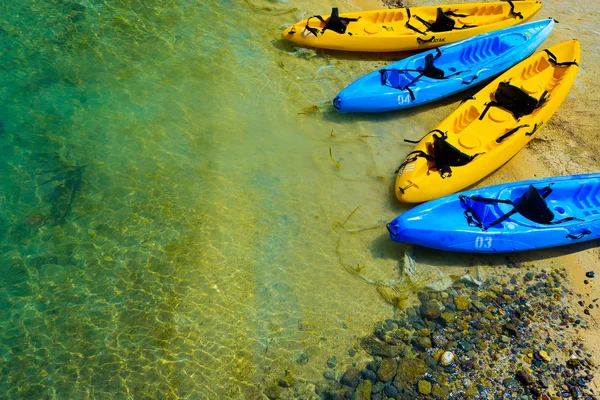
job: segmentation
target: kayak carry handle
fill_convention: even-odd
[[[591,231],[590,231],[586,229],[586,230],[578,235],[573,235],[570,233],[566,235],[567,238],[576,239],[581,239],[582,237],[586,235],[591,234]]]
[[[391,225],[391,221],[390,223],[387,223],[386,226],[387,229],[390,234],[391,235],[395,235],[395,232],[393,232],[390,225]]]

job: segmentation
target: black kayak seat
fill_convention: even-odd
[[[433,137],[433,154],[435,161],[436,167],[445,166],[463,166],[470,162],[474,157],[462,152],[457,148],[439,136],[434,134]]]
[[[317,36],[319,32],[317,28],[309,26],[309,23],[312,18],[316,18],[326,25],[324,27],[321,31],[321,34],[327,30],[331,30],[335,32],[343,35],[346,31],[347,26],[349,22],[357,21],[359,18],[350,18],[340,17],[339,14],[338,8],[334,7],[329,18],[325,21],[321,15],[315,15],[307,19],[305,29],[313,34],[313,35]]]
[[[554,214],[550,209],[541,193],[531,184],[524,194],[514,202],[517,212],[529,220],[542,224],[550,224],[554,218]]]
[[[381,86],[389,86],[393,88],[405,89],[413,83],[423,76],[432,79],[445,79],[445,72],[441,69],[434,66],[434,60],[440,55],[434,56],[431,52],[425,56],[425,63],[424,67],[419,67],[415,70],[384,69],[380,70],[381,82]],[[408,72],[416,72],[420,74],[417,77],[411,80],[409,75],[405,74]]]
[[[545,90],[539,100],[531,96],[519,87],[512,85],[508,82],[500,82],[494,94],[494,100],[487,103],[486,107],[478,119],[482,120],[483,119],[490,107],[500,107],[513,114],[514,118],[518,121],[522,116],[532,114],[535,110],[546,102],[547,98],[547,93]]]
[[[501,82],[495,94],[495,101],[502,107],[512,112],[515,116],[519,115],[529,115],[535,110],[538,105],[538,100],[528,94],[520,88],[512,85],[506,82]]]
[[[346,32],[346,29],[349,22],[357,21],[359,18],[347,18],[339,16],[339,12],[337,7],[333,7],[330,17],[327,21],[325,26],[322,31],[323,32],[326,30],[331,30],[338,33],[343,34]]]
[[[437,16],[436,21],[429,26],[429,30],[433,32],[445,32],[450,31],[454,28],[456,21],[448,16],[441,8],[437,8]]]
[[[432,53],[428,53],[425,58],[425,66],[422,71],[423,75],[429,78],[436,79],[442,79],[445,77],[445,73],[442,69],[435,67],[433,63],[436,57]]]

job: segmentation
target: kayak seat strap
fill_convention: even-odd
[[[430,53],[425,56],[425,66],[421,69],[414,70],[412,69],[405,69],[401,70],[397,69],[383,69],[379,70],[381,78],[381,85],[390,87],[401,90],[408,90],[414,102],[415,98],[413,91],[409,87],[419,80],[420,78],[424,76],[431,79],[447,79],[453,76],[460,74],[465,71],[459,71],[446,76],[444,69],[437,68],[434,64],[434,61],[438,59],[443,53],[437,48],[435,48],[436,54]],[[400,84],[400,74],[407,72],[419,72],[419,74],[408,83],[403,85]]]
[[[413,16],[418,20],[427,28],[426,31],[437,32],[449,32],[447,31],[476,27],[476,25],[464,25],[459,28],[455,27],[457,21],[449,16],[458,17],[466,17],[469,15],[463,14],[458,14],[450,10],[445,12],[441,8],[437,8],[437,12],[436,19],[432,24],[417,15]],[[410,19],[411,17],[409,12],[408,16],[408,20],[406,26],[411,29],[422,34],[426,33],[419,30],[410,24]]]
[[[574,217],[568,217],[554,221],[554,214],[548,206],[545,199],[552,193],[552,188],[548,186],[538,190],[533,185],[529,185],[525,192],[519,198],[514,201],[502,199],[486,198],[478,196],[471,196],[459,195],[460,202],[465,206],[465,216],[470,227],[471,226],[478,227],[485,231],[491,227],[499,224],[515,214],[518,213],[529,220],[544,225],[553,225],[575,220],[583,221]],[[513,209],[488,224],[484,225],[482,217],[482,212],[477,213],[473,207],[476,202],[491,204],[500,203],[513,205]]]
[[[523,19],[524,18],[521,12],[515,12],[514,9],[514,5],[512,1],[510,0],[503,0],[501,1],[506,1],[509,3],[510,7],[509,15],[516,18]]]
[[[408,28],[420,34],[425,35],[426,35],[426,33],[413,26],[414,25],[410,24],[411,14],[410,10],[407,6],[406,8],[407,16],[407,21],[405,25]]]
[[[432,149],[434,161],[434,168],[440,172],[442,178],[451,177],[452,175],[452,171],[451,167],[463,166],[471,162],[474,158],[484,153],[478,153],[473,155],[469,155],[461,151],[447,141],[447,134],[438,130],[441,134],[441,137],[433,133],[433,142]]]
[[[337,33],[342,34],[346,33],[347,25],[348,27],[349,22],[357,21],[359,18],[350,18],[340,17],[339,14],[338,8],[334,7],[330,16],[327,20],[324,20],[322,16],[318,15],[311,16],[308,20],[305,29],[317,36],[318,32],[318,29],[309,26],[309,22],[311,18],[316,18],[322,22],[325,23],[325,27],[321,31],[321,35],[327,30],[331,30]]]
[[[574,60],[575,61],[562,62],[558,62],[556,57],[550,50],[546,49],[542,50],[547,53],[550,63],[556,67],[561,67],[574,65],[579,66],[579,64]]]
[[[417,151],[410,152],[407,156],[403,163],[395,170],[395,173],[397,173],[403,170],[403,169],[406,165],[415,161],[420,157],[427,159],[429,161],[433,161],[433,157],[426,153],[420,150],[415,150]]]
[[[469,155],[461,151],[451,144],[447,142],[447,133],[436,129],[428,133],[437,132],[441,135],[433,134],[433,144],[428,144],[429,150],[429,154],[419,150],[411,152],[395,172],[397,173],[403,169],[408,164],[420,157],[424,158],[433,163],[432,169],[439,171],[443,179],[452,175],[452,171],[451,167],[463,166],[471,162],[474,158],[484,153],[478,153],[473,155]],[[406,142],[414,143],[416,142],[404,139]]]

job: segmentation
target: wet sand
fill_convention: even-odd
[[[600,35],[597,25],[600,16],[591,3],[576,2],[544,1],[542,8],[534,20],[551,16],[560,22],[542,47],[548,47],[575,38],[581,42],[582,58],[577,77],[568,97],[535,139],[509,162],[476,186],[481,187],[505,182],[561,175],[596,172],[600,170],[600,144],[597,127],[600,116],[598,105],[600,101],[600,85],[597,79],[600,74],[600,56],[597,45]],[[586,243],[554,249],[510,255],[510,259],[516,262],[531,262],[543,268],[565,267],[573,294],[569,300],[576,304],[581,300],[587,303],[600,296],[600,253],[598,240]],[[583,339],[587,349],[595,360],[600,360],[600,309],[594,308],[587,317],[588,326],[571,332]],[[383,2],[370,0],[353,0],[354,5],[362,9],[385,8]],[[408,6],[446,4],[442,1],[418,2],[410,1]],[[600,381],[597,376],[590,387],[600,389]],[[596,276],[593,280],[585,276],[587,272],[593,272]],[[452,3],[463,3],[466,1],[456,1]]]

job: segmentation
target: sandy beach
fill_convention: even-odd
[[[596,172],[600,170],[600,141],[598,137],[598,122],[600,118],[600,84],[597,78],[600,74],[600,55],[597,49],[597,42],[600,36],[597,26],[600,15],[590,2],[565,2],[548,0],[543,2],[542,9],[536,18],[552,17],[560,22],[544,44],[544,48],[574,38],[581,42],[582,58],[576,81],[568,97],[536,138],[509,162],[474,187],[486,186],[506,182],[561,175]],[[598,241],[588,243],[534,252],[517,253],[509,256],[516,263],[533,263],[543,268],[565,267],[568,274],[568,281],[574,295],[570,299],[574,306],[581,308],[577,303],[582,300],[587,304],[600,297],[600,252]],[[589,324],[586,329],[576,329],[571,332],[574,336],[583,338],[587,349],[595,360],[600,360],[600,309],[594,307],[587,316]],[[352,4],[362,9],[385,8],[384,2],[371,0],[354,0]],[[600,388],[600,376],[596,377],[591,387]],[[420,6],[423,2],[409,1],[408,6]],[[592,279],[585,277],[590,272],[595,274],[596,278]],[[440,1],[430,2],[426,4],[446,4]],[[452,3],[465,3],[465,1],[456,1]]]

